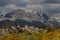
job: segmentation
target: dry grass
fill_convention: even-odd
[[[53,32],[53,30],[49,31],[47,29],[39,28],[41,29],[37,28],[33,28],[32,26],[31,30],[34,32],[30,32],[30,28],[27,28],[23,29],[22,27],[23,31],[18,33],[12,33],[14,32],[10,33],[8,31],[7,35],[0,35],[0,40],[60,40],[60,29],[55,30],[55,28]],[[35,29],[36,29],[36,30],[35,31]],[[29,31],[28,32],[28,30],[29,30]]]

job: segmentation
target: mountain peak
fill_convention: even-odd
[[[32,10],[25,10],[25,12],[32,12]]]
[[[41,25],[41,23],[44,23],[45,24],[48,25],[48,24],[53,24],[54,25],[54,23],[59,23],[57,21],[51,21],[51,20],[49,20],[51,18],[46,14],[45,13],[37,13],[36,11],[32,11],[32,10],[23,10],[23,9],[18,9],[11,12],[10,13],[8,13],[4,16],[4,18],[8,18],[8,20],[14,21],[18,19],[20,20],[20,22],[18,21],[20,25],[20,22],[23,23],[23,22],[26,23],[26,22],[29,22],[29,24],[34,24],[34,25],[37,24],[37,25]],[[33,22],[33,23],[30,23]],[[52,20],[54,20],[52,19]],[[23,21],[22,20],[23,20]],[[49,21],[48,20],[49,20]],[[22,21],[22,22],[21,21]],[[28,24],[28,23],[27,24]]]

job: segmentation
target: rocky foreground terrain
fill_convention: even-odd
[[[18,26],[14,27],[16,26],[12,26],[9,28],[0,28],[0,40],[60,40],[60,28],[50,27],[51,26],[39,27],[29,26],[25,25],[25,27],[21,27],[19,24]]]

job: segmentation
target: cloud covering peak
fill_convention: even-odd
[[[30,9],[38,12],[45,13],[53,14],[56,13],[60,13],[60,0],[0,0],[0,13],[3,13],[4,14],[13,10],[20,9],[18,8],[23,9],[21,8],[26,9]]]

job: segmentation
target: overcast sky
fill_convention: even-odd
[[[0,0],[0,14],[6,14],[6,13],[11,11],[14,10],[18,9],[19,8],[30,9],[38,12],[49,13],[49,14],[60,13],[60,0]]]

